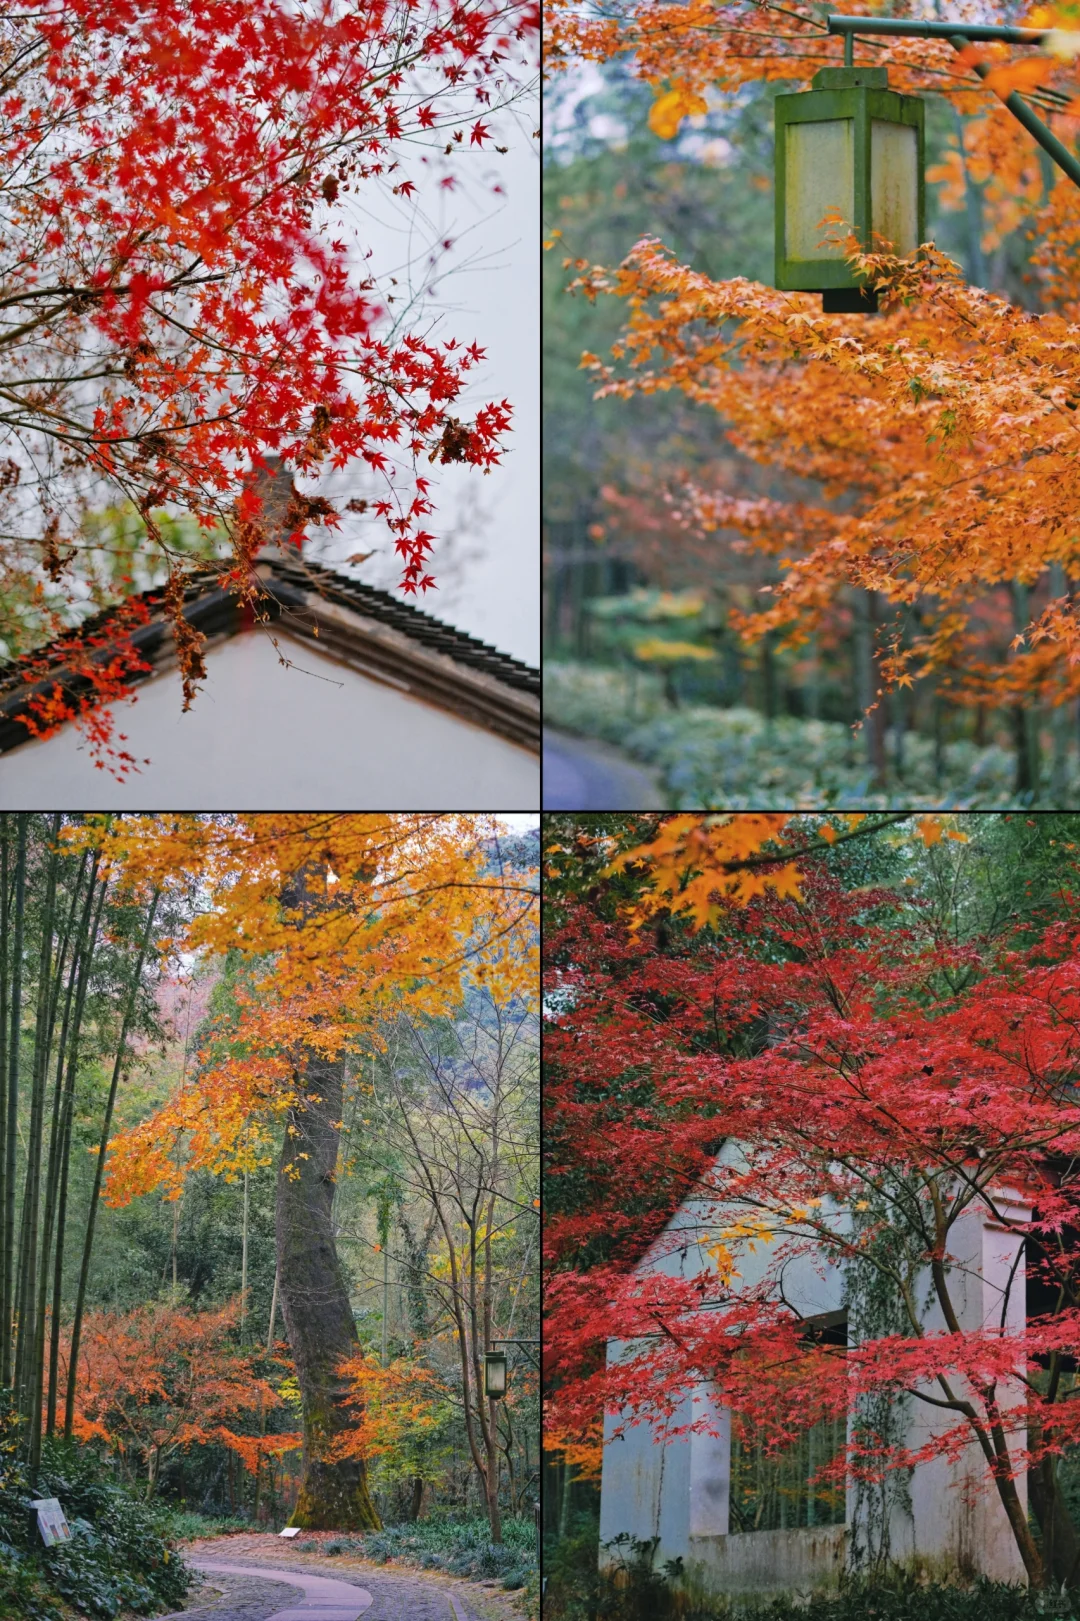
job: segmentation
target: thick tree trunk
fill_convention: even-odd
[[[336,1180],[345,1063],[309,1051],[304,1074],[297,1076],[298,1100],[289,1112],[278,1177],[276,1219],[280,1299],[301,1393],[304,1425],[303,1477],[291,1524],[312,1529],[363,1530],[380,1526],[370,1495],[362,1459],[335,1460],[328,1455],[335,1439],[353,1420],[344,1403],[345,1384],[337,1370],[339,1363],[359,1349],[355,1324],[337,1254],[332,1217]]]

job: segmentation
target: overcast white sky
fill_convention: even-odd
[[[539,662],[539,142],[532,137],[539,124],[536,102],[530,101],[489,120],[496,138],[487,148],[454,154],[461,186],[449,193],[417,150],[407,172],[419,185],[414,208],[390,197],[364,196],[364,213],[351,216],[357,242],[371,248],[370,266],[382,286],[388,274],[397,274],[405,292],[410,266],[423,273],[428,242],[450,239],[455,245],[442,259],[433,296],[410,329],[480,344],[487,354],[459,408],[466,418],[487,400],[507,398],[514,407],[514,428],[503,463],[488,474],[455,465],[425,467],[439,510],[424,526],[440,536],[432,562],[440,588],[417,600],[420,607],[534,665]],[[338,568],[350,553],[377,547],[375,556],[350,571],[370,584],[393,590],[399,571],[388,533],[378,520],[347,519],[340,534],[323,539],[315,530],[310,554]],[[374,492],[357,484],[343,494]],[[503,156],[492,150],[496,144],[509,148]]]

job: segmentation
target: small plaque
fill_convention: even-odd
[[[290,1538],[297,1536],[302,1528],[298,1527],[285,1527],[279,1534],[280,1536]]]
[[[50,1546],[71,1540],[71,1534],[59,1501],[55,1499],[32,1500],[31,1506],[36,1510],[39,1532],[45,1545]]]

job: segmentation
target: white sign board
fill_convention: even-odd
[[[55,1499],[32,1500],[31,1506],[36,1510],[39,1532],[46,1547],[71,1540],[71,1534],[59,1501]]]
[[[301,1527],[285,1527],[278,1535],[289,1538],[299,1535]]]

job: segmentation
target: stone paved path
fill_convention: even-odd
[[[370,1591],[356,1583],[314,1574],[308,1570],[287,1572],[282,1568],[283,1585],[288,1584],[286,1590],[298,1587],[303,1589],[298,1600],[292,1593],[270,1617],[268,1621],[304,1621],[308,1616],[320,1621],[355,1621],[372,1608],[373,1596]],[[199,1557],[190,1561],[193,1566],[212,1578],[217,1574],[250,1579],[264,1579],[265,1567],[254,1567]]]
[[[346,1581],[316,1576],[309,1570],[260,1563],[256,1566],[234,1565],[208,1558],[188,1556],[188,1562],[201,1571],[215,1586],[226,1590],[221,1594],[163,1621],[342,1621],[358,1617],[360,1621],[478,1621],[477,1614],[464,1598],[405,1572],[381,1572]],[[347,1610],[338,1600],[349,1603]],[[356,1597],[348,1602],[347,1593]]]
[[[543,740],[543,805],[545,809],[598,810],[636,809],[641,810],[666,808],[667,799],[654,776],[624,756],[603,744],[547,730]]]

